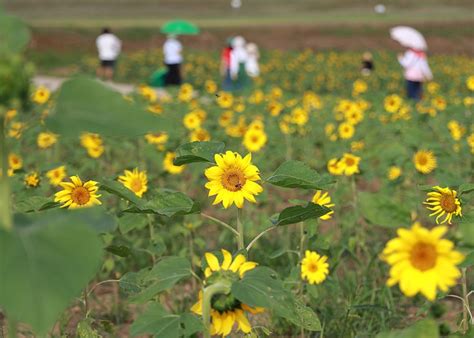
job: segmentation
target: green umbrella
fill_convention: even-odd
[[[165,24],[161,29],[161,33],[167,34],[184,35],[195,35],[199,33],[199,28],[195,25],[190,22],[183,20],[173,20],[175,21],[170,21]]]

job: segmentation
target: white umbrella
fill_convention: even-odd
[[[391,38],[400,43],[402,46],[419,50],[427,50],[427,44],[425,39],[421,33],[415,29],[407,26],[398,26],[390,29],[390,34]]]

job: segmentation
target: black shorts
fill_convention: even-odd
[[[102,67],[113,68],[115,67],[115,60],[100,60],[100,63]]]

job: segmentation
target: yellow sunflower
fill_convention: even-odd
[[[313,203],[330,208],[334,207],[336,205],[333,203],[331,203],[331,198],[328,193],[329,192],[324,192],[324,193],[320,190],[318,190],[313,197],[312,200]],[[322,220],[327,220],[331,218],[334,213],[333,209],[331,211],[324,215],[319,217]]]
[[[58,136],[55,134],[48,132],[40,132],[37,138],[37,143],[38,147],[42,149],[46,149],[50,147],[56,143],[57,141]]]
[[[468,77],[466,81],[466,85],[469,90],[474,91],[474,75],[472,75]]]
[[[234,99],[232,94],[230,93],[225,92],[221,92],[218,94],[217,101],[218,105],[222,108],[229,108],[232,106]]]
[[[432,191],[427,193],[427,199],[423,204],[427,205],[427,209],[433,211],[429,216],[436,216],[436,223],[439,224],[447,223],[450,224],[453,216],[462,216],[462,209],[460,200],[456,197],[458,192],[447,187],[443,188],[439,186],[434,186]],[[445,218],[440,223],[440,218],[445,214]]]
[[[42,104],[41,105],[47,102],[50,96],[50,91],[46,88],[42,86],[38,88],[37,88],[33,94],[33,101],[38,104]]]
[[[245,134],[242,142],[248,151],[253,152],[257,152],[262,149],[265,145],[267,141],[267,137],[266,133],[262,130],[253,129],[249,129]]]
[[[183,121],[184,126],[189,130],[192,130],[199,129],[201,125],[202,120],[201,119],[196,113],[192,112],[190,112],[184,116]]]
[[[212,138],[211,137],[208,131],[204,129],[200,128],[191,132],[190,139],[191,142],[200,141],[208,141]]]
[[[243,159],[238,153],[228,151],[224,154],[216,154],[214,158],[217,165],[206,169],[205,175],[210,181],[204,185],[209,191],[209,196],[217,195],[213,203],[215,205],[222,202],[225,209],[234,204],[239,208],[243,208],[244,199],[252,203],[256,203],[255,196],[262,192],[263,188],[255,182],[260,180],[259,169],[251,163],[251,154],[246,155]]]
[[[391,240],[386,244],[382,254],[382,259],[391,265],[390,276],[387,282],[387,286],[392,286],[398,283],[401,291],[408,297],[415,296],[419,291],[428,299],[432,301],[435,300],[437,288],[444,292],[448,291],[448,288],[455,285],[457,279],[462,275],[456,265],[462,262],[464,257],[460,252],[453,250],[454,245],[451,241],[441,238],[449,229],[445,226],[437,226],[430,230],[423,227],[416,222],[411,229],[407,229],[401,228],[397,230],[398,237]]]
[[[64,189],[56,193],[54,201],[62,204],[60,207],[74,209],[72,208],[89,207],[95,205],[100,205],[101,203],[98,198],[102,195],[97,194],[98,189],[97,182],[93,181],[82,182],[79,176],[71,176],[70,178],[71,182],[63,182],[59,185]]]
[[[40,180],[39,176],[37,172],[32,172],[28,174],[27,174],[24,179],[24,182],[27,187],[31,187],[35,188],[36,187],[40,184]]]
[[[168,141],[169,137],[167,133],[165,132],[158,132],[156,133],[149,133],[145,135],[145,140],[146,138],[147,143],[151,144],[162,145],[166,143]]]
[[[173,152],[167,152],[163,161],[163,166],[165,170],[166,171],[171,174],[176,175],[182,173],[183,171],[186,167],[185,165],[177,166],[173,164],[174,158],[175,160],[176,154]]]
[[[163,107],[159,104],[152,104],[147,107],[147,109],[148,111],[154,114],[155,114],[159,115],[163,113]]]
[[[393,181],[397,179],[401,176],[402,172],[402,170],[400,167],[396,166],[391,166],[388,171],[387,176],[387,178],[391,181]]]
[[[139,171],[137,167],[132,171],[128,170],[124,170],[124,175],[118,177],[119,182],[123,184],[127,188],[135,193],[140,199],[142,196],[148,189],[147,184],[148,183],[146,171]]]
[[[333,175],[342,175],[344,171],[344,167],[342,163],[337,158],[333,158],[328,161],[327,168],[330,174]]]
[[[230,124],[231,124],[234,112],[229,110],[227,111],[225,111],[220,115],[219,120],[219,125],[222,127],[226,127]]]
[[[428,174],[434,170],[437,166],[437,163],[436,158],[432,151],[421,150],[414,154],[413,159],[414,164],[416,169],[421,173],[424,174]]]
[[[329,272],[329,265],[327,262],[328,257],[319,255],[317,252],[306,250],[305,255],[301,262],[301,278],[308,281],[311,284],[319,284],[323,282],[326,278]]]
[[[105,149],[103,145],[103,143],[102,139],[99,134],[89,133],[83,133],[80,138],[80,142],[83,147],[87,150],[89,156],[93,158],[99,158],[103,153]]]
[[[178,99],[183,102],[188,102],[192,100],[194,90],[192,85],[187,83],[181,85],[178,96]]]
[[[139,94],[147,100],[151,102],[155,102],[157,100],[157,96],[156,91],[152,88],[148,86],[144,85],[140,85],[138,88],[138,90]]]
[[[217,86],[215,82],[211,80],[206,80],[205,85],[206,91],[210,94],[214,94],[217,90]]]
[[[9,168],[13,170],[13,171],[21,169],[23,166],[23,162],[21,157],[14,153],[10,153],[8,156],[8,158]]]
[[[384,106],[385,110],[391,113],[395,113],[401,106],[403,102],[402,98],[399,96],[395,94],[387,96],[384,100]]]
[[[355,130],[354,126],[351,124],[347,122],[344,122],[340,124],[338,128],[339,136],[343,139],[349,139],[353,137]]]
[[[230,294],[218,294],[213,297],[211,301],[211,325],[210,330],[212,335],[222,335],[222,337],[228,336],[234,328],[237,323],[237,330],[246,334],[251,332],[252,328],[247,318],[247,313],[256,314],[265,311],[261,308],[254,308],[242,303]],[[253,269],[257,266],[256,262],[247,261],[245,255],[239,254],[233,259],[231,253],[226,250],[221,249],[223,259],[220,265],[219,260],[213,253],[206,253],[205,257],[207,264],[205,271],[206,280],[204,282],[206,286],[211,285],[215,282],[221,279],[236,281],[244,277],[245,273]],[[202,292],[200,292],[198,302],[192,306],[191,311],[202,316]]]
[[[343,174],[346,176],[351,176],[355,174],[359,173],[359,165],[361,158],[357,156],[353,155],[349,153],[345,153],[340,161],[343,169]]]
[[[51,185],[55,186],[59,186],[60,184],[66,176],[66,171],[65,166],[61,166],[50,170],[46,173],[46,176],[49,180]]]

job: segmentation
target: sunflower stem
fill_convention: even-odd
[[[246,251],[248,252],[252,247],[258,240],[261,237],[268,232],[273,230],[277,228],[277,226],[272,226],[268,228],[259,233],[247,246]]]
[[[237,222],[238,242],[238,250],[242,250],[245,248],[244,243],[244,232],[242,220],[241,221],[242,215],[242,210],[241,208],[237,208]]]
[[[464,302],[463,311],[463,335],[467,332],[469,328],[468,309],[470,309],[469,300],[467,289],[467,285],[466,268],[462,268],[461,270],[462,274],[462,289]]]
[[[229,230],[235,234],[233,235],[239,236],[239,232],[233,228],[233,227],[226,223],[216,218],[206,214],[202,213],[201,212],[201,216],[210,220],[211,220],[220,225],[223,226]]]
[[[202,308],[202,315],[203,323],[205,328],[204,333],[204,338],[211,338],[210,332],[211,316],[211,302],[214,295],[221,294],[228,294],[231,289],[231,283],[228,281],[219,281],[203,289]]]
[[[0,227],[2,227],[6,230],[11,230],[12,228],[11,204],[10,197],[10,191],[8,175],[8,152],[5,135],[5,121],[1,111],[0,112]]]

